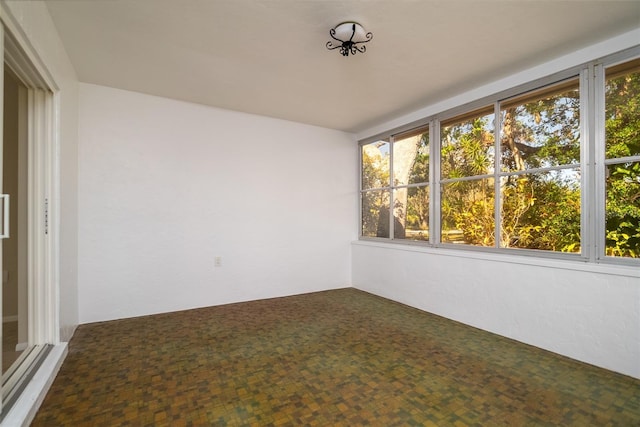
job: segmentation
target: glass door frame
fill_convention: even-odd
[[[0,47],[4,58],[0,71],[7,66],[27,89],[27,106],[28,182],[27,186],[28,210],[27,276],[28,348],[2,378],[0,410],[4,401],[5,407],[0,417],[6,415],[6,404],[16,400],[52,345],[60,343],[59,320],[59,274],[58,270],[59,248],[59,135],[59,89],[47,68],[28,40],[15,19],[0,1]],[[0,76],[3,80],[3,71]]]

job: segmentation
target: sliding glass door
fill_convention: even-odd
[[[57,199],[55,180],[57,174],[55,128],[55,86],[48,72],[29,48],[0,2],[0,51],[3,55],[0,68],[0,269],[2,276],[2,291],[0,295],[0,318],[2,318],[0,364],[2,368],[0,396],[0,423],[48,352],[59,340],[59,329],[57,313],[57,228],[51,226],[56,218],[55,206]]]

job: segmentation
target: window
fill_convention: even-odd
[[[581,221],[580,202],[580,101],[578,79],[572,80],[524,94],[508,100],[497,102],[499,128],[495,128],[495,105],[441,123],[441,242],[491,247],[531,249],[572,252],[580,252]]]
[[[605,256],[620,257],[640,258],[640,58],[636,60],[606,69],[605,96],[605,222]]]
[[[395,136],[393,144],[394,232],[394,236],[401,239],[418,240],[429,240],[429,164],[430,159],[429,148],[429,128],[424,128],[406,134]]]
[[[396,239],[419,240],[429,240],[429,165],[430,161],[429,144],[429,128],[422,128],[415,131],[394,136],[388,141],[381,140],[362,145],[361,151],[362,181],[361,201],[362,211],[362,236],[389,238],[391,234]]]
[[[461,247],[559,257],[575,257],[592,261],[636,262],[640,257],[640,59],[614,63],[613,58],[608,65],[590,64],[562,73],[556,81],[548,79],[536,88],[534,83],[527,85],[530,89],[521,92],[515,88],[473,103],[471,108],[458,108],[424,120],[419,127],[397,131],[361,143],[361,171],[362,238],[378,238],[405,242],[409,240],[438,247]]]
[[[468,244],[482,246],[495,246],[494,178],[495,150],[494,133],[494,108],[490,106],[484,109],[441,123],[441,150],[440,154],[441,188],[441,241],[447,243]]]
[[[580,99],[578,79],[566,82],[529,93],[510,101],[500,102],[500,211],[500,247],[569,252],[581,252],[581,212],[580,117]]]
[[[389,220],[390,202],[390,144],[386,141],[378,141],[362,146],[361,153],[362,176],[361,181],[362,190],[361,195],[362,217],[362,236],[369,237],[381,237],[388,238],[390,234]]]

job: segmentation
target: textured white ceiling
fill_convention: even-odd
[[[640,1],[579,1],[365,0],[55,0],[47,4],[80,81],[348,131],[356,132],[464,91],[640,26]],[[325,48],[329,29],[346,20],[356,20],[374,34],[366,53],[347,57]]]

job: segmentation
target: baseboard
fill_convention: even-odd
[[[70,342],[70,341],[73,336],[78,325],[69,325],[67,326],[61,326],[60,331],[60,340],[64,342]]]
[[[26,343],[20,343],[16,344],[15,351],[18,352],[26,350],[28,347],[28,343],[24,342]]]
[[[19,398],[11,408],[2,421],[2,426],[13,427],[26,427],[30,425],[34,418],[57,374],[68,352],[67,342],[65,342],[53,347],[29,383],[22,392]]]

